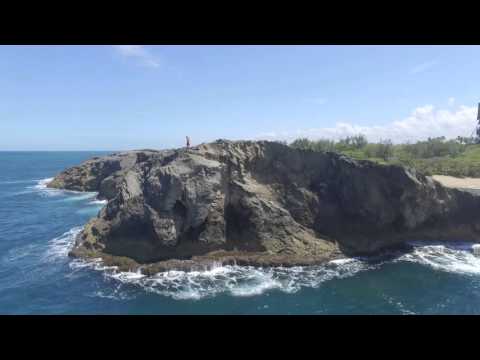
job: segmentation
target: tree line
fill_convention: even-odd
[[[454,139],[447,139],[443,137],[435,137],[411,143],[394,144],[391,139],[384,139],[377,142],[369,142],[363,134],[346,137],[337,141],[329,139],[310,140],[306,138],[299,138],[287,145],[294,148],[313,151],[342,153],[357,159],[365,159],[383,163],[394,163],[414,167],[427,174],[440,173],[458,176],[480,176],[480,165],[476,165],[479,158],[470,158],[471,152],[466,151],[470,149],[477,150],[480,156],[480,146],[477,146],[477,139],[473,137],[458,137]]]

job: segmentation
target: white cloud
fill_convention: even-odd
[[[113,47],[121,56],[135,58],[140,61],[141,64],[145,66],[156,68],[160,66],[160,63],[158,59],[150,53],[150,52],[145,46],[141,45],[113,45]]]
[[[359,134],[363,134],[371,141],[378,141],[382,139],[390,139],[395,143],[421,140],[431,137],[445,136],[447,138],[455,138],[458,136],[470,136],[476,125],[476,108],[472,107],[460,106],[454,110],[437,110],[431,105],[425,106],[416,108],[407,118],[384,125],[363,126],[347,122],[338,122],[332,127],[319,128],[299,130],[288,133],[284,133],[273,132],[262,134],[256,137],[257,139],[278,140],[285,140],[289,141],[301,137],[306,137],[312,139],[327,138],[337,140],[344,137]]]
[[[433,61],[426,62],[419,64],[411,69],[410,72],[412,74],[418,74],[424,72],[428,70],[434,66],[438,64],[438,62],[437,60],[433,60]]]
[[[453,106],[455,103],[455,99],[454,97],[450,97],[448,100],[448,104],[449,106]]]

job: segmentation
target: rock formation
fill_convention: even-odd
[[[401,245],[408,240],[480,240],[480,197],[454,189],[447,189],[432,179],[400,166],[380,165],[367,161],[356,161],[339,154],[298,150],[275,142],[231,141],[220,140],[189,149],[156,151],[150,150],[126,152],[89,160],[56,176],[49,187],[85,191],[98,191],[99,197],[109,200],[97,217],[90,221],[79,236],[70,255],[80,257],[100,257],[107,263],[125,269],[140,268],[146,274],[173,268],[189,269],[215,262],[257,265],[298,265],[319,263],[342,255],[369,254]]]

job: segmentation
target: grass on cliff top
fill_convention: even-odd
[[[475,143],[475,138],[458,138],[454,140],[447,140],[443,137],[439,138],[433,138],[415,143],[403,144],[394,144],[388,140],[377,143],[369,143],[363,135],[349,137],[336,142],[328,140],[311,141],[307,139],[298,139],[291,143],[292,147],[317,151],[332,151],[344,154],[358,160],[369,160],[381,164],[396,164],[414,168],[425,175],[445,175],[459,177],[480,177],[480,144]]]
[[[469,145],[465,151],[465,152],[454,157],[449,156],[427,159],[413,159],[411,166],[428,175],[446,175],[460,177],[480,177],[480,145]]]

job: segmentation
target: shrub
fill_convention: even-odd
[[[304,150],[310,150],[322,152],[331,151],[335,151],[335,142],[331,140],[325,139],[321,139],[316,141],[312,141],[306,138],[300,138],[293,141],[290,145],[291,147]]]
[[[391,140],[389,139],[385,139],[387,140],[379,140],[381,141],[377,144],[376,153],[376,157],[378,157],[386,161],[388,161],[393,155],[393,144]]]
[[[466,147],[465,141],[471,141],[466,138],[461,138],[462,143],[458,140],[452,140],[446,141],[445,137],[438,137],[436,138],[430,138],[426,141],[420,141],[414,144],[407,144],[403,145],[404,150],[408,153],[415,158],[430,158],[437,157],[450,156],[454,157],[460,154],[465,151]]]
[[[305,138],[300,138],[295,140],[289,145],[292,147],[297,149],[306,150],[313,150],[312,146],[312,142],[309,139]]]
[[[336,149],[341,150],[339,151],[348,150],[358,150],[364,148],[368,143],[368,142],[365,136],[361,134],[353,136],[350,136],[339,140],[336,145]]]

